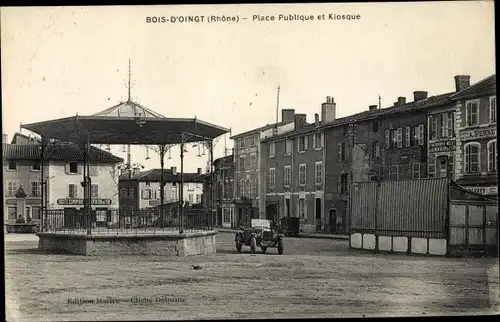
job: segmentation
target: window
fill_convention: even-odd
[[[251,136],[249,139],[250,143],[250,147],[255,147],[255,136]]]
[[[293,141],[288,139],[285,142],[285,153],[283,154],[287,155],[291,155],[293,146]]]
[[[108,214],[107,210],[103,209],[96,209],[96,222],[106,222],[107,220],[107,214]]]
[[[31,171],[40,171],[41,169],[41,163],[37,161],[35,161],[31,166]]]
[[[32,215],[32,219],[40,219],[41,208],[38,206],[34,206],[30,207],[33,209],[31,209]]]
[[[497,172],[497,149],[496,140],[491,140],[493,141],[488,142],[487,146],[488,158],[488,171],[491,172]]]
[[[269,179],[268,177],[269,188],[274,188],[275,186],[275,168],[270,168],[269,171]]]
[[[241,171],[245,171],[245,156],[240,156],[239,159],[239,170]]]
[[[131,199],[135,199],[135,188],[129,188],[129,198]]]
[[[307,150],[307,136],[303,136],[298,138],[298,152],[303,152]]]
[[[392,129],[394,130],[390,130],[390,147],[393,148],[397,147],[397,129]]]
[[[380,156],[380,152],[379,141],[378,143],[377,141],[372,143],[372,158],[379,158]]]
[[[187,183],[187,190],[190,191],[194,191],[195,189],[195,184],[191,182],[192,183]]]
[[[420,179],[420,163],[413,163],[412,166],[412,179]]]
[[[465,154],[464,158],[465,162],[465,172],[468,173],[473,173],[478,172],[480,171],[479,162],[479,158],[480,144],[478,143],[472,142],[474,143],[469,143],[465,145]]]
[[[14,160],[9,160],[8,169],[10,171],[16,171],[17,169],[17,162]]]
[[[298,203],[298,207],[299,217],[305,219],[306,219],[306,204],[305,199],[301,198],[303,199],[299,199]]]
[[[423,145],[424,143],[424,126],[425,125],[421,124],[418,126],[417,133],[417,144],[419,145]]]
[[[146,186],[150,186],[151,185],[149,181],[146,181],[145,184]]]
[[[315,133],[313,137],[313,138],[314,149],[317,149],[318,150],[323,148],[323,134],[321,133]]]
[[[69,184],[68,187],[68,197],[71,198],[77,198],[77,185],[75,184]]]
[[[447,119],[446,132],[446,137],[454,137],[454,113],[452,112],[448,112],[447,114],[446,121]]]
[[[390,134],[389,130],[385,130],[385,149],[388,149],[390,146]]]
[[[9,196],[14,196],[16,193],[18,189],[18,182],[16,181],[7,181],[8,190],[7,188],[8,197]]]
[[[142,199],[151,199],[151,190],[149,189],[146,189],[142,190]]]
[[[489,100],[489,122],[492,123],[496,122],[496,111],[497,113],[496,106],[496,96],[492,96]]]
[[[349,175],[347,174],[341,174],[340,177],[340,193],[344,194],[348,192],[348,183]]]
[[[478,109],[479,101],[477,100],[473,100],[475,101],[470,101],[466,102],[466,126],[473,126],[478,124]]]
[[[284,186],[286,187],[290,187],[291,183],[291,166],[285,166],[284,169]]]
[[[196,204],[202,203],[201,202],[201,195],[200,194],[196,194]]]
[[[430,178],[434,178],[436,173],[436,159],[434,158],[429,157],[428,162],[428,177]]]
[[[438,156],[436,159],[436,166],[437,168],[436,177],[441,177],[446,178],[448,175],[448,157],[446,156]]]
[[[251,197],[256,197],[257,195],[257,190],[256,179],[252,178],[250,181],[250,193]]]
[[[171,199],[175,201],[178,200],[177,191],[178,193],[177,188],[178,187],[175,187],[171,189]]]
[[[431,115],[433,116],[429,116],[429,121],[430,127],[429,134],[430,140],[434,140],[437,139],[437,124],[438,126],[437,119],[438,115]],[[417,133],[418,135],[418,132]]]
[[[128,189],[126,188],[121,188],[120,191],[120,198],[128,198]]]
[[[341,162],[346,160],[346,143],[344,142],[340,143],[338,143],[338,149],[337,158],[337,162]]]
[[[194,199],[193,194],[188,194],[188,199],[189,203],[191,203],[192,204]]]
[[[245,182],[242,178],[242,180],[240,180],[239,187],[240,197],[242,197],[246,195],[245,192]]]
[[[378,120],[374,120],[372,124],[373,126],[373,132],[378,132]]]
[[[96,184],[91,184],[91,198],[99,198],[98,187],[98,185]]]
[[[39,181],[31,181],[31,196],[35,197],[40,196],[41,196],[41,185]]]
[[[89,175],[92,176],[98,176],[99,169],[98,165],[90,165],[89,170]]]
[[[17,219],[17,207],[13,206],[9,206],[8,209],[8,218],[9,220],[13,220]]]
[[[315,163],[315,184],[318,185],[322,184],[323,182],[322,177],[323,179],[323,168],[322,161],[320,161]]]
[[[250,168],[252,169],[256,169],[257,167],[257,161],[256,154],[254,153],[250,155]]]
[[[405,142],[404,146],[409,147],[411,146],[411,129],[410,127],[406,127],[405,130]]]
[[[396,131],[396,143],[398,148],[401,148],[402,146],[402,128],[398,128]]]
[[[275,142],[269,142],[268,145],[269,153],[269,157],[274,157],[275,155]]]
[[[223,210],[223,222],[226,223],[230,223],[231,219],[230,221],[230,209],[226,207],[224,207]]]
[[[239,143],[240,148],[245,148],[245,142],[244,138],[241,138],[239,141],[240,145]]]
[[[398,180],[398,172],[399,168],[398,165],[390,165],[389,168],[389,179],[392,180]]]
[[[299,185],[306,185],[306,178],[307,180],[306,173],[306,164],[300,164],[299,167]]]
[[[68,173],[74,174],[78,173],[78,162],[70,162],[69,164],[69,168]]]

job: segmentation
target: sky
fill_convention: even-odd
[[[132,81],[132,99],[164,116],[188,118],[193,117],[231,129],[233,135],[275,122],[278,83],[280,87],[279,109],[290,108],[307,115],[307,120],[312,123],[327,95],[334,97],[337,104],[336,116],[341,117],[367,110],[369,105],[376,104],[380,94],[382,107],[390,106],[401,95],[411,102],[414,90],[426,90],[431,95],[454,91],[454,75],[470,75],[472,84],[495,73],[494,8],[493,1],[452,1],[454,2],[394,3],[167,6],[37,7],[1,8],[2,132],[12,138],[23,124],[77,115],[88,115],[101,111],[127,99],[128,60],[131,59]],[[159,168],[159,159],[155,152],[149,152],[150,159],[146,160],[146,147],[133,146],[131,162],[141,164],[145,169]],[[197,157],[197,148],[190,148],[185,156],[185,172],[195,172],[198,167],[206,168],[207,156]],[[148,17],[195,16],[204,16],[204,22],[146,23]],[[227,134],[217,141],[214,157],[220,157],[234,145]],[[313,16],[313,21],[279,21],[279,14]],[[238,17],[238,22],[209,23],[206,18],[212,15]],[[172,159],[166,159],[166,167],[180,166],[179,149],[175,146],[171,152]],[[329,20],[329,14],[349,15],[360,18],[349,20]],[[112,146],[111,152],[125,159],[127,154],[122,146]],[[275,17],[275,21],[253,21],[253,15]],[[324,13],[326,20],[317,20]]]

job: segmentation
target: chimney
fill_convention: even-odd
[[[202,168],[197,168],[197,174],[200,175],[202,174]]]
[[[303,127],[306,123],[306,114],[296,114],[294,115],[295,129],[299,129]]]
[[[398,105],[402,105],[406,104],[406,97],[398,97]]]
[[[287,122],[292,121],[294,120],[295,110],[293,109],[282,109],[282,122]]]
[[[320,122],[319,115],[318,113],[315,113],[315,125],[316,127],[319,126]]]
[[[426,91],[415,91],[413,92],[414,96],[414,102],[420,101],[428,98],[428,92]]]
[[[369,111],[372,111],[377,110],[378,106],[376,105],[370,105],[369,107]]]
[[[321,122],[323,123],[327,123],[332,121],[335,120],[336,108],[336,104],[333,97],[327,96],[326,101],[327,102],[322,103],[321,108]]]
[[[2,137],[2,143],[6,144],[10,143],[8,141],[8,136],[7,134],[3,134]]]
[[[172,174],[175,176],[176,174],[177,176],[177,168],[175,167],[171,167]]]
[[[470,76],[468,75],[458,75],[454,77],[455,81],[456,91],[457,92],[461,91],[469,87],[470,87]]]

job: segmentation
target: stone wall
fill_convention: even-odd
[[[368,234],[354,233],[350,235],[350,248],[355,249],[360,249],[372,251],[376,251],[376,237],[378,240],[378,251],[383,252],[405,253],[414,254],[423,254],[427,255],[444,256],[448,254],[448,244],[446,239],[423,238],[407,237],[376,236],[373,234]]]
[[[108,236],[100,235],[71,235],[48,233],[38,233],[39,241],[39,249],[51,252],[52,251],[64,252],[72,254],[88,256],[127,255],[181,256],[199,255],[216,252],[216,231],[207,231],[209,232],[189,233],[178,235],[136,235],[132,236],[120,235],[112,235]]]

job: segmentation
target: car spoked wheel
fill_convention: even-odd
[[[241,252],[242,245],[241,244],[237,239],[236,242],[236,250],[237,252]]]
[[[283,253],[283,240],[279,240],[278,243],[277,248],[279,256],[280,255],[284,254]]]
[[[252,236],[250,243],[251,252],[254,253],[255,253],[256,249],[256,239],[253,237]]]
[[[266,252],[267,248],[268,247],[261,247],[261,252],[264,253]]]

